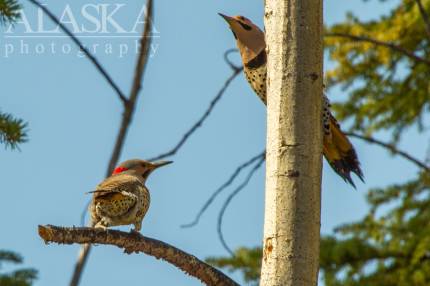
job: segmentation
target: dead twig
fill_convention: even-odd
[[[327,33],[323,36],[328,37],[336,37],[347,38],[354,41],[361,42],[366,42],[374,44],[374,45],[386,47],[391,49],[404,55],[417,62],[423,63],[429,65],[430,65],[430,60],[421,57],[417,55],[413,52],[393,43],[381,41],[367,36],[361,36],[353,35],[345,33]]]
[[[36,0],[27,0],[42,10],[66,35],[70,37],[70,38],[80,49],[88,58],[107,81],[117,94],[120,99],[125,106],[127,103],[127,99],[126,97],[117,84],[116,84],[108,73],[99,62],[91,53],[82,43],[67,27],[63,25],[53,13],[45,6],[40,3]]]
[[[130,125],[134,114],[136,102],[140,91],[142,79],[145,69],[148,57],[148,53],[151,39],[150,37],[153,11],[153,0],[148,0],[147,3],[146,18],[142,36],[141,39],[141,46],[136,65],[129,99],[126,100],[126,104],[124,106],[124,110],[120,127],[109,163],[107,168],[106,177],[110,176],[115,166],[118,162],[126,137]],[[81,249],[74,270],[70,284],[70,286],[78,286],[80,279],[91,249],[91,245],[84,245]]]
[[[174,147],[168,151],[149,159],[150,161],[163,159],[174,155],[178,152],[180,148],[184,145],[191,135],[197,131],[203,124],[205,120],[209,117],[216,105],[220,100],[231,83],[241,72],[242,68],[236,66],[229,61],[228,56],[229,53],[233,52],[233,50],[229,50],[225,52],[224,57],[228,65],[232,68],[233,72],[226,80],[221,88],[215,96],[211,101],[208,107],[203,114],[191,127],[182,137]]]
[[[225,62],[229,65],[231,69],[235,71],[235,70],[242,71],[243,69],[243,67],[242,66],[238,66],[236,65],[230,60],[229,55],[232,53],[237,53],[238,51],[238,49],[228,49],[224,54],[224,58]]]
[[[175,266],[186,273],[198,279],[207,285],[229,285],[236,286],[240,285],[220,271],[200,260],[196,257],[181,250],[173,246],[158,240],[142,236],[138,233],[130,233],[114,230],[107,230],[84,227],[78,228],[72,227],[70,228],[47,225],[38,227],[39,235],[46,243],[53,242],[61,244],[70,244],[77,243],[87,245],[91,243],[113,245],[123,249],[125,253],[129,254],[142,252],[146,254],[165,261]]]
[[[234,256],[234,253],[228,245],[224,237],[222,230],[222,224],[224,215],[227,208],[235,196],[237,196],[241,190],[243,190],[248,184],[255,173],[262,165],[265,160],[265,156],[263,153],[259,158],[259,160],[256,165],[252,168],[243,182],[228,196],[223,205],[220,211],[218,216],[217,229],[218,236],[221,242],[221,243],[227,252],[229,252],[231,256]]]
[[[403,157],[413,163],[420,168],[424,169],[428,172],[430,172],[430,166],[428,166],[423,162],[417,159],[404,151],[400,150],[395,146],[391,144],[386,143],[369,136],[360,135],[355,133],[350,132],[348,133],[344,133],[348,136],[354,137],[365,141],[374,144],[378,145],[387,149],[393,153]]]
[[[117,164],[127,132],[131,122],[139,92],[142,84],[144,72],[147,64],[151,40],[150,33],[151,35],[153,16],[153,0],[148,0],[147,2],[145,23],[142,36],[140,40],[140,49],[135,68],[134,76],[129,98],[123,114],[123,117],[119,133],[118,134],[106,175],[109,176]]]
[[[200,219],[203,214],[209,207],[213,202],[218,195],[224,190],[231,185],[241,172],[242,170],[251,165],[259,159],[264,158],[265,156],[265,149],[264,151],[253,157],[247,161],[240,165],[239,165],[226,182],[223,183],[220,187],[216,189],[213,193],[201,208],[197,214],[194,220],[190,223],[181,225],[182,228],[187,228],[192,227],[198,224]]]

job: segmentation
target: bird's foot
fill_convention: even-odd
[[[107,226],[103,224],[105,223],[102,221],[99,222],[93,227],[99,229],[107,230]]]
[[[134,224],[134,228],[132,229],[131,230],[132,233],[136,233],[140,234],[141,226],[141,222],[135,222]]]
[[[130,233],[137,234],[141,235],[140,234],[140,231],[135,229],[134,227],[133,229],[131,229]]]

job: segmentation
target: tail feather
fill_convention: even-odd
[[[325,134],[324,139],[323,153],[328,162],[335,172],[347,182],[351,184],[354,188],[356,187],[351,177],[351,172],[355,173],[360,180],[364,182],[364,177],[360,165],[359,161],[353,146],[349,140],[346,136],[340,129],[339,125],[334,117],[331,116],[329,124],[330,128],[330,134]]]

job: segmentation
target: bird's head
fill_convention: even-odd
[[[119,174],[125,172],[131,173],[135,175],[139,176],[143,178],[143,180],[146,180],[151,172],[158,168],[169,164],[173,162],[171,161],[162,161],[152,162],[139,159],[132,159],[123,162],[115,168],[112,174],[113,175]]]
[[[266,45],[264,32],[257,26],[245,17],[241,16],[229,16],[219,13],[229,25],[232,32],[237,42],[237,45],[241,55],[242,59],[245,64],[260,54],[260,52],[264,50]]]

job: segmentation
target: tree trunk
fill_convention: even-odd
[[[260,286],[313,286],[317,284],[319,257],[319,237],[320,231],[322,128],[321,116],[322,102],[322,0],[266,0],[265,22],[268,59],[267,160],[263,262]]]

